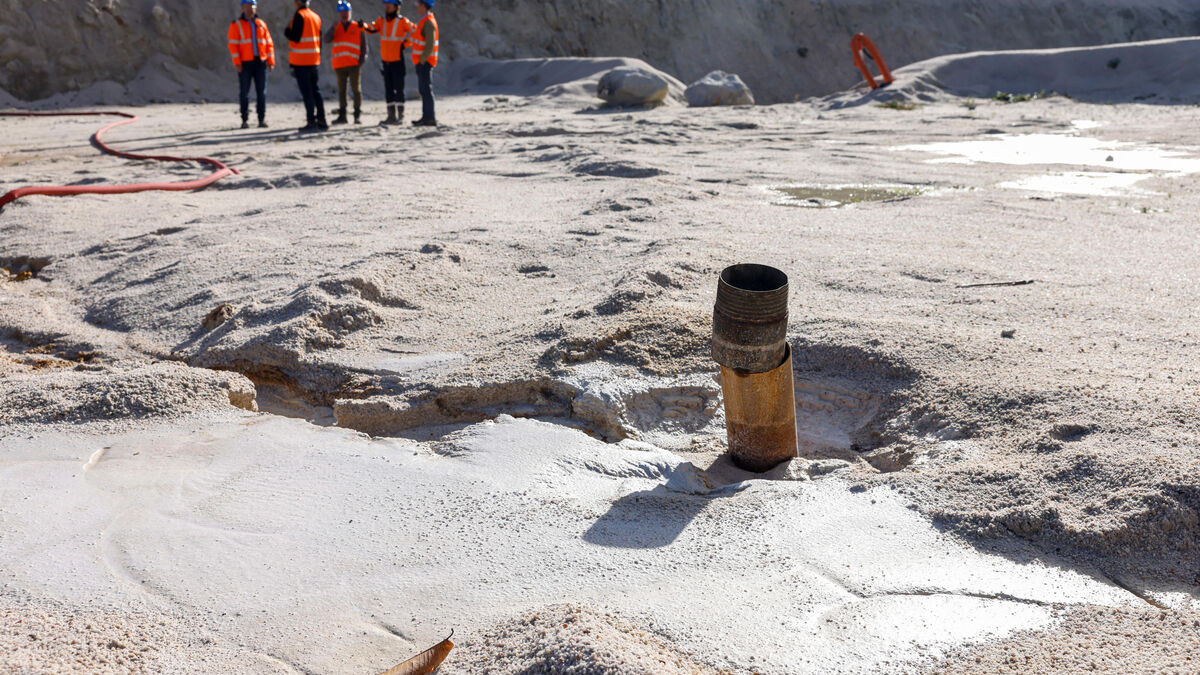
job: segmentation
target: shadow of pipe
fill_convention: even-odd
[[[734,497],[749,485],[742,482],[715,481],[688,462],[677,468],[665,484],[622,496],[583,534],[582,539],[589,543],[612,548],[651,549],[669,546],[677,540],[690,523],[716,500]]]
[[[583,535],[583,541],[605,547],[632,549],[651,549],[665,547],[673,543],[694,519],[709,505],[713,497],[683,494],[659,486],[651,490],[632,493],[619,498]]]

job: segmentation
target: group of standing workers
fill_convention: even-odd
[[[432,69],[437,66],[439,38],[437,21],[432,12],[436,0],[415,0],[418,19],[414,22],[400,15],[400,0],[383,0],[384,16],[370,23],[353,20],[351,2],[340,0],[337,5],[339,20],[323,36],[331,46],[331,64],[337,77],[339,94],[339,111],[332,124],[347,124],[347,88],[352,92],[354,124],[361,124],[361,74],[368,52],[367,34],[377,34],[380,39],[380,54],[388,111],[383,125],[401,125],[404,114],[404,82],[406,74],[402,51],[409,47],[422,101],[422,117],[412,122],[413,126],[437,126],[432,89]],[[273,71],[276,65],[274,45],[267,24],[257,14],[257,0],[241,0],[242,15],[231,23],[228,33],[228,46],[239,77],[239,100],[243,129],[249,128],[249,91],[252,83],[256,87],[258,128],[267,128],[265,95],[268,71]],[[296,11],[284,32],[288,42],[288,61],[304,102],[307,124],[298,130],[303,133],[328,130],[324,102],[319,87],[319,71],[321,63],[322,23],[320,16],[309,8],[310,0],[294,0]]]

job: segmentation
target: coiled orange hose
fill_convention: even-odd
[[[217,160],[201,157],[183,158],[177,157],[144,155],[116,150],[105,144],[100,138],[104,133],[116,127],[138,121],[138,116],[122,112],[89,112],[68,113],[50,112],[0,112],[0,117],[104,116],[110,115],[128,118],[103,127],[93,134],[92,141],[102,152],[126,159],[139,160],[183,162],[192,161],[207,164],[213,167],[214,171],[206,177],[197,180],[176,182],[161,182],[109,185],[63,186],[31,186],[14,189],[0,196],[0,209],[18,199],[32,195],[65,196],[84,194],[120,194],[147,191],[184,191],[202,189],[227,176],[240,173]]]

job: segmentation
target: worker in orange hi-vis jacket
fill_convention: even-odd
[[[327,32],[325,41],[332,44],[332,66],[337,77],[339,96],[339,108],[338,115],[331,125],[347,124],[347,89],[353,90],[354,120],[355,124],[361,124],[362,91],[361,86],[362,65],[367,61],[368,48],[365,34],[374,32],[374,27],[361,21],[354,21],[352,15],[353,9],[349,0],[341,0],[337,5],[339,19]]]
[[[249,90],[252,81],[256,86],[258,128],[267,128],[265,118],[266,106],[267,70],[274,70],[276,63],[273,41],[265,21],[257,17],[257,0],[241,0],[242,15],[231,23],[227,35],[229,48],[234,66],[239,75],[239,103],[243,129],[249,128]]]
[[[325,115],[324,101],[319,89],[319,68],[321,61],[321,18],[309,8],[310,0],[294,0],[296,12],[283,33],[289,42],[288,60],[304,102],[307,124],[298,131],[304,133],[329,130]]]
[[[400,15],[400,0],[383,0],[385,15],[374,22],[373,29],[380,37],[380,51],[385,88],[385,96],[388,109],[387,118],[379,124],[384,125],[394,125],[401,124],[403,120],[405,95],[404,88],[406,69],[403,57],[403,49],[409,45],[410,38],[415,26],[410,20]]]
[[[411,41],[412,58],[418,78],[418,89],[421,95],[423,113],[421,119],[412,122],[413,126],[437,126],[432,88],[432,70],[438,63],[439,39],[438,24],[432,11],[436,0],[416,0],[418,17]]]

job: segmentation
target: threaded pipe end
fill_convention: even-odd
[[[786,322],[788,310],[788,277],[784,272],[772,267],[756,264],[741,264],[727,267],[720,275],[715,306],[716,312],[734,321],[752,323],[770,323],[780,321]]]

